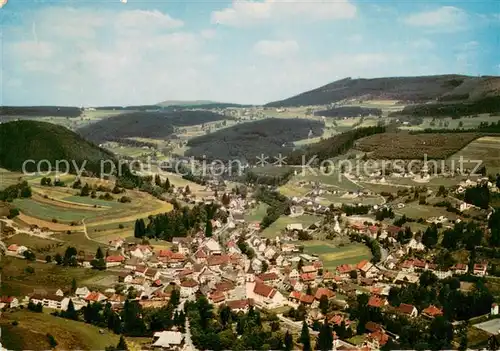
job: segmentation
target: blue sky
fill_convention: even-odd
[[[477,75],[500,75],[500,2],[496,0],[474,1],[423,1],[281,0],[235,1],[126,0],[79,1],[11,0],[0,9],[2,21],[2,105],[69,105],[82,106],[151,104],[166,100],[211,100],[244,103],[263,103],[287,97],[345,77],[372,77],[454,73]]]

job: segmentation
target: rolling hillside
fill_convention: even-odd
[[[322,136],[324,126],[322,122],[303,119],[285,119],[271,118],[237,125],[209,134],[192,139],[188,142],[189,149],[186,153],[187,156],[201,157],[204,154],[209,160],[218,159],[222,160],[243,159],[255,164],[257,156],[263,154],[269,157],[269,161],[274,162],[273,158],[280,153],[284,155],[292,150],[294,141],[306,139],[311,131],[313,136]]]
[[[84,127],[78,130],[78,133],[87,139],[97,143],[131,137],[154,138],[165,138],[172,134],[175,126],[188,126],[228,119],[226,116],[208,111],[198,110],[194,111],[147,112],[133,112],[119,115],[105,119],[93,124]]]
[[[0,167],[10,170],[17,171],[21,171],[24,160],[32,160],[36,161],[47,160],[55,167],[55,160],[68,160],[73,170],[72,160],[80,167],[86,160],[85,169],[97,173],[100,169],[100,160],[105,159],[114,159],[113,155],[107,151],[100,148],[90,142],[85,140],[77,134],[61,126],[44,122],[25,120],[0,124]],[[33,163],[28,163],[26,168],[29,172],[37,170]],[[63,167],[60,171],[64,171]]]
[[[439,100],[446,101],[471,101],[487,97],[500,95],[500,77],[472,77],[460,75],[438,75],[434,76],[406,77],[397,77],[366,79],[358,79],[346,78],[283,100],[269,103],[265,106],[272,107],[285,107],[319,105],[325,105],[348,99],[370,100],[374,99],[389,100],[398,100],[413,103],[420,103]]]

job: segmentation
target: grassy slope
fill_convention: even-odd
[[[13,350],[49,350],[50,346],[47,339],[47,332],[54,336],[58,344],[57,348],[61,350],[102,350],[108,346],[115,346],[118,342],[119,337],[107,331],[101,334],[98,327],[80,322],[55,317],[45,313],[37,313],[24,310],[21,311],[4,313],[0,322],[2,329],[2,334],[1,338],[3,347]],[[19,321],[17,326],[12,325],[12,321]]]
[[[24,120],[0,124],[0,138],[1,142],[0,153],[0,166],[10,170],[22,170],[23,161],[31,159],[34,160],[49,160],[55,168],[55,160],[67,160],[71,164],[74,159],[78,165],[82,165],[85,159],[86,163],[85,169],[97,172],[100,170],[100,160],[113,158],[112,154],[85,140],[75,133],[63,127],[48,123],[33,121]],[[32,164],[26,165],[30,171],[37,170]],[[64,171],[64,165],[61,165],[61,171]]]

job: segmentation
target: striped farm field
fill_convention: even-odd
[[[363,260],[371,260],[371,252],[365,245],[358,243],[351,243],[344,246],[336,246],[326,241],[311,240],[313,241],[304,241],[300,244],[304,246],[304,253],[316,255],[322,260],[324,268],[327,270],[333,270],[338,266],[344,264],[356,264]]]

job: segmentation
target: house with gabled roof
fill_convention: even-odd
[[[246,282],[246,290],[247,298],[251,299],[258,305],[268,308],[273,308],[283,306],[285,299],[281,293],[276,289],[264,283],[256,282]]]
[[[426,308],[422,310],[422,315],[427,317],[430,318],[434,318],[438,316],[442,316],[443,314],[443,310],[433,305],[431,305]]]
[[[378,296],[373,295],[369,297],[368,306],[376,308],[380,308],[385,306],[388,305],[388,301],[385,299]]]
[[[397,309],[400,313],[404,314],[412,318],[417,317],[418,315],[418,311],[415,306],[414,306],[410,304],[401,303]]]

